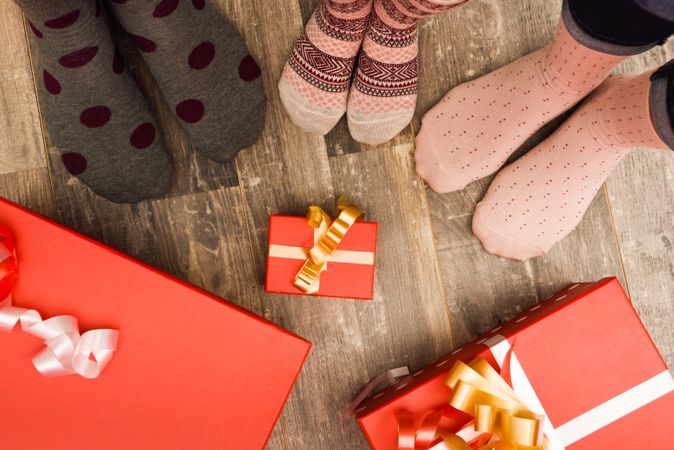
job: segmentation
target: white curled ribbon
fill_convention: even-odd
[[[117,347],[118,331],[110,329],[101,329],[91,330],[80,335],[76,318],[68,315],[62,315],[43,320],[37,311],[13,306],[10,296],[0,303],[0,331],[11,332],[18,323],[24,332],[43,339],[46,347],[36,354],[32,360],[34,367],[42,374],[49,377],[56,377],[75,373],[83,377],[92,379],[98,377],[101,372],[111,359]]]

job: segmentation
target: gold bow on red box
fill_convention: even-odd
[[[364,216],[363,212],[353,204],[346,203],[345,196],[340,196],[337,205],[338,216],[331,225],[331,217],[321,208],[317,206],[308,207],[307,220],[309,226],[315,230],[314,246],[308,252],[307,258],[293,281],[295,287],[308,294],[318,293],[321,273],[327,270],[327,264],[333,253],[353,224]]]
[[[506,380],[509,361],[504,364],[505,371],[500,374],[482,357],[477,357],[468,364],[457,361],[448,374],[445,382],[453,390],[448,402],[450,407],[461,411],[473,417],[475,430],[486,435],[490,440],[485,444],[479,446],[477,450],[543,450],[547,448],[547,442],[542,433],[542,423],[543,417],[534,413],[522,402]],[[445,410],[440,410],[427,415],[418,429],[414,428],[414,416],[410,413],[403,411],[398,414],[399,428],[399,450],[425,450],[430,448],[431,443],[441,437],[442,443],[431,450],[475,450],[468,442],[456,434],[443,430],[440,424]]]

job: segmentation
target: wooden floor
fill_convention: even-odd
[[[0,194],[135,257],[237,303],[314,342],[314,347],[269,443],[269,449],[367,448],[356,423],[340,424],[338,414],[367,381],[385,369],[407,364],[419,367],[539,301],[570,282],[618,275],[670,367],[674,362],[674,155],[652,151],[634,151],[603,186],[580,226],[547,256],[519,264],[486,254],[470,232],[471,215],[490,180],[474,183],[461,192],[445,195],[431,193],[413,171],[414,134],[422,114],[454,85],[481,75],[545,44],[551,37],[559,14],[560,0],[477,0],[421,23],[421,65],[420,101],[414,123],[393,141],[376,148],[361,146],[350,138],[344,121],[325,138],[305,134],[291,124],[280,105],[276,85],[286,57],[318,0],[278,0],[272,9],[267,1],[218,0],[221,10],[243,33],[251,51],[263,68],[268,98],[266,126],[257,144],[241,152],[233,165],[222,166],[200,158],[169,111],[137,55],[124,44],[164,128],[163,137],[175,163],[174,186],[166,198],[129,205],[116,205],[96,196],[64,170],[40,116],[25,27],[19,12],[11,1],[0,1],[0,186]],[[370,302],[263,294],[263,284],[268,216],[273,213],[304,215],[307,204],[318,204],[334,211],[334,197],[343,192],[365,209],[369,219],[380,223],[375,300]],[[674,44],[631,60],[619,70],[641,70],[659,65],[674,54]]]

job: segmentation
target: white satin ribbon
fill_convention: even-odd
[[[43,339],[46,347],[36,354],[31,361],[40,374],[51,377],[67,375],[75,373],[86,378],[96,378],[111,359],[117,347],[118,337],[118,330],[104,329],[91,330],[80,335],[76,318],[68,315],[57,316],[43,320],[37,311],[13,306],[11,296],[0,302],[0,331],[11,332],[18,323],[24,332]]]
[[[513,389],[531,409],[545,416],[544,427],[545,434],[549,441],[549,450],[562,450],[589,435],[622,418],[641,407],[666,395],[674,390],[674,381],[668,371],[666,370],[616,396],[598,405],[564,424],[555,427],[550,421],[530,381],[516,356],[516,352],[512,352],[510,370],[512,385]],[[495,335],[484,342],[491,352],[499,366],[503,367],[506,354],[511,351],[511,345],[505,337],[500,335]]]

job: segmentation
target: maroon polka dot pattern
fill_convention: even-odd
[[[130,142],[134,147],[138,149],[142,149],[146,148],[152,144],[155,138],[156,131],[154,125],[148,122],[140,125],[133,131],[130,137]]]
[[[74,176],[80,175],[87,169],[88,163],[85,157],[79,153],[73,152],[69,152],[61,155],[62,162],[70,174]]]
[[[193,124],[199,122],[202,118],[204,114],[205,109],[203,103],[198,100],[194,99],[189,99],[181,102],[176,106],[175,110],[178,117],[187,123]]]
[[[130,34],[131,38],[139,49],[144,52],[148,53],[152,52],[156,50],[156,43],[150,39],[139,35]]]
[[[460,85],[449,91],[442,100],[424,115],[420,132],[417,137],[415,154],[417,173],[426,180],[433,190],[443,193],[463,189],[467,184],[492,174],[505,164],[510,155],[542,126],[575,104],[600,84],[624,57],[599,53],[582,46],[570,36],[561,21],[555,37],[549,45],[479,78]]]
[[[241,79],[248,82],[253,81],[261,76],[261,71],[258,65],[250,55],[246,55],[241,61],[239,65],[239,75]]]
[[[75,10],[57,18],[51,19],[44,22],[44,25],[49,28],[56,29],[62,29],[72,25],[76,22],[80,14],[80,10]]]
[[[115,45],[113,57],[112,68],[114,73],[119,74],[123,72],[125,65],[123,57],[121,53],[117,47]]]
[[[43,79],[44,85],[46,89],[49,93],[53,95],[59,95],[62,89],[60,82],[46,69],[43,72]]]
[[[157,6],[153,12],[153,16],[156,18],[164,17],[172,13],[178,6],[180,0],[162,0]]]
[[[111,111],[107,106],[98,105],[86,109],[81,113],[80,118],[81,123],[90,128],[97,128],[101,127],[107,123],[110,119],[111,115]]]
[[[205,6],[205,0],[192,0],[192,3],[196,10],[202,10]]]
[[[32,22],[28,21],[29,26],[36,37],[41,39],[42,37],[43,39],[43,33],[35,27],[35,26]]]
[[[649,97],[651,71],[637,76],[617,76],[605,81],[577,111],[553,134],[528,153],[500,171],[479,206],[473,221],[473,229],[488,250],[502,256],[520,260],[542,255],[577,226],[598,191],[615,166],[634,148],[643,147],[668,149],[651,124]]]
[[[96,55],[98,51],[98,47],[96,45],[91,47],[86,47],[76,51],[67,54],[59,58],[58,62],[64,67],[69,68],[76,68],[81,67],[85,65],[91,61]]]
[[[193,49],[188,58],[189,66],[193,68],[198,70],[206,68],[213,60],[215,55],[215,46],[210,42],[202,42]]]

